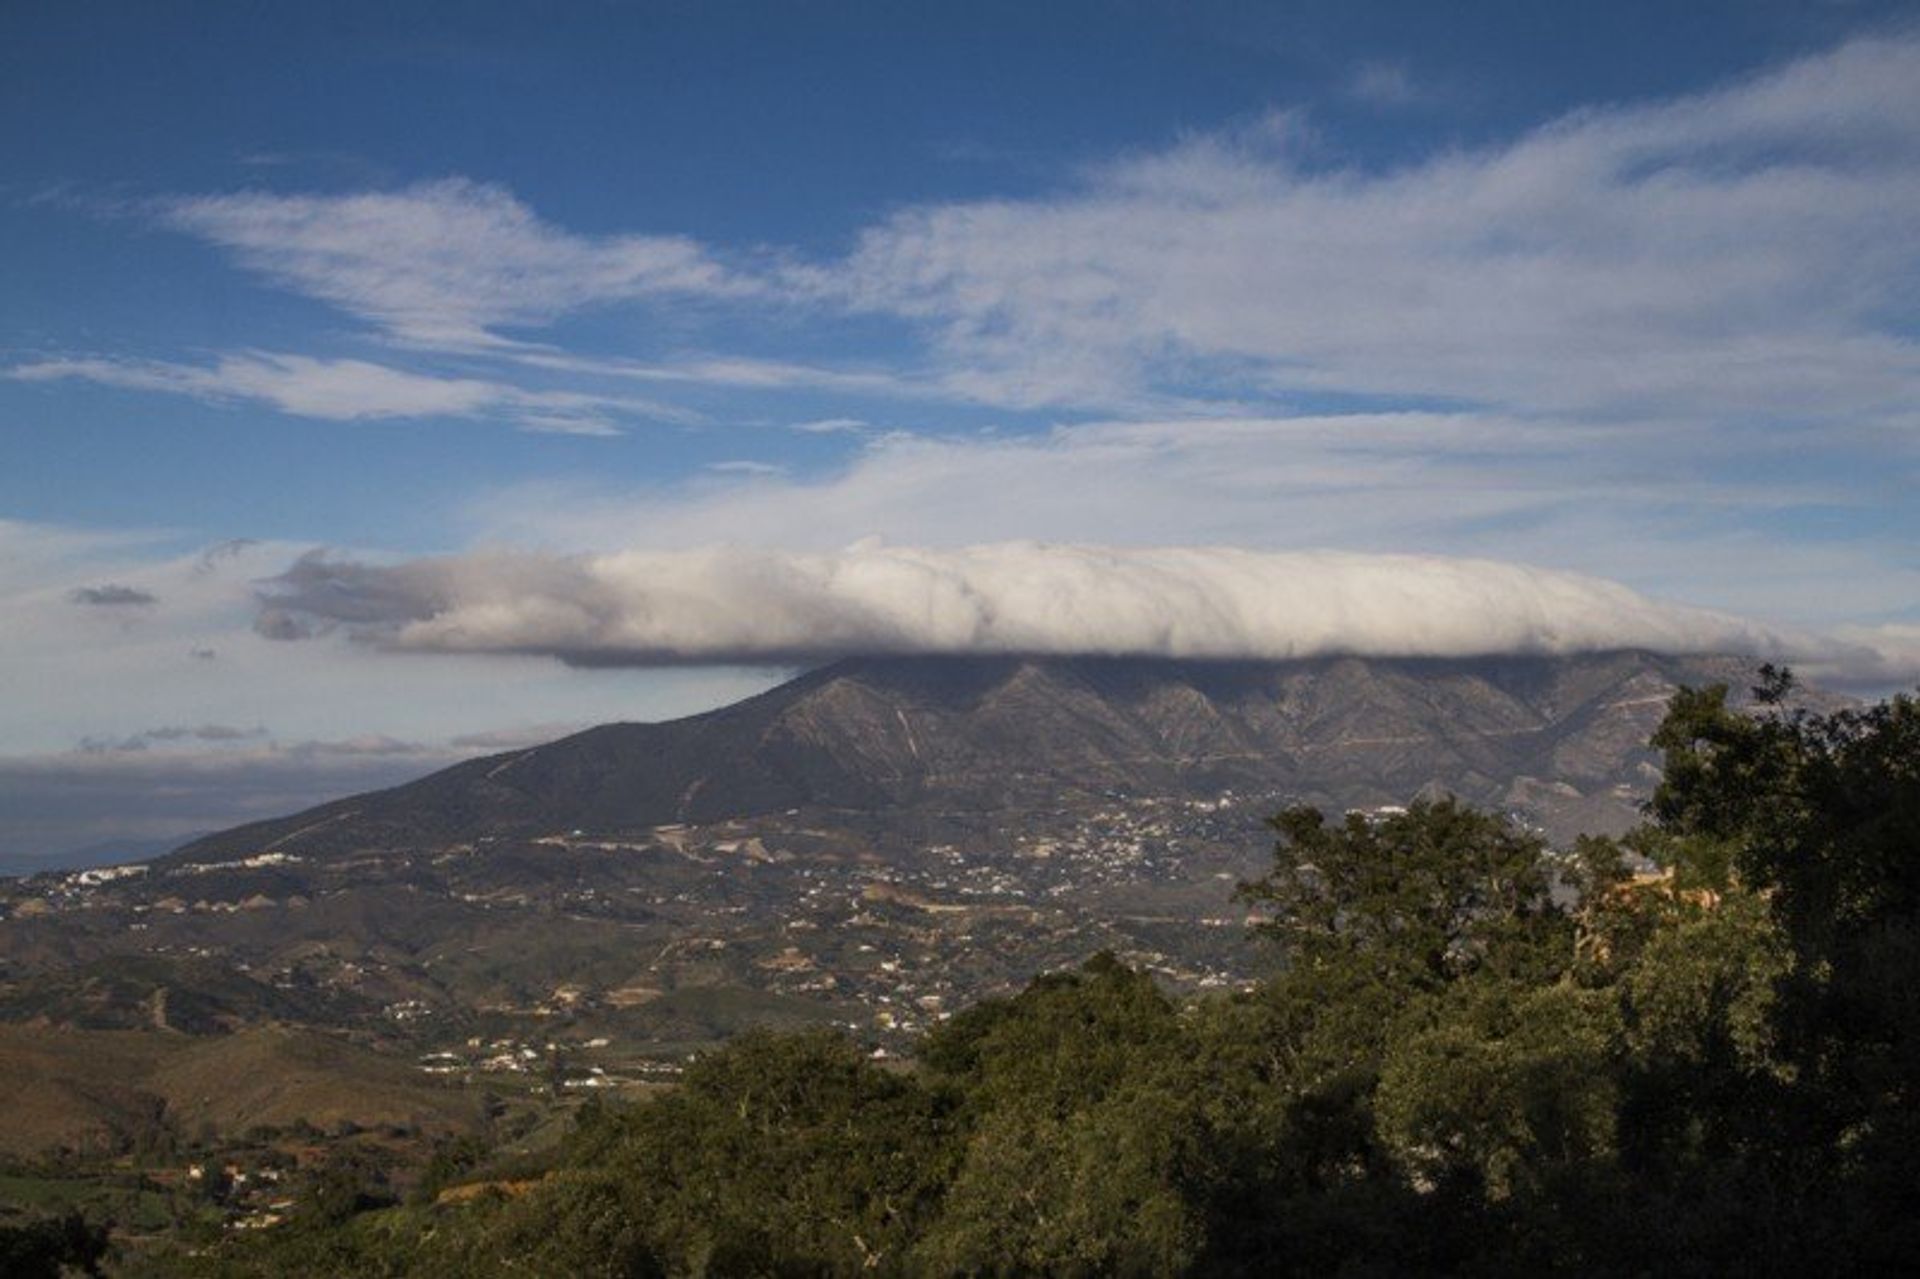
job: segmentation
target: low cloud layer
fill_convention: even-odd
[[[944,550],[866,544],[822,554],[735,549],[625,552],[592,556],[477,554],[376,565],[308,555],[268,586],[258,629],[273,638],[302,638],[336,630],[385,647],[419,652],[542,654],[577,664],[806,663],[859,654],[1107,654],[1203,659],[1289,659],[1335,654],[1451,657],[1490,654],[1557,654],[1631,646],[1671,652],[1729,651],[1836,663],[1877,661],[1870,648],[1773,629],[1721,613],[1655,601],[1603,579],[1486,560],[1328,552],[1266,552],[1228,548],[1131,548],[1013,543]]]

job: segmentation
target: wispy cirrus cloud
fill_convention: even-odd
[[[1652,105],[1580,111],[1508,142],[1383,170],[1343,167],[1320,150],[1303,158],[1293,118],[1189,141],[1096,170],[1081,188],[1049,197],[911,207],[866,230],[850,259],[814,268],[808,282],[823,295],[921,324],[942,362],[976,397],[1020,405],[1069,405],[1177,383],[1272,393],[1434,396],[1532,413],[1824,421],[1867,416],[1908,420],[1920,389],[1920,352],[1912,338],[1920,249],[1905,212],[1920,201],[1920,42],[1863,40],[1721,89]]]
[[[778,475],[784,473],[784,468],[777,464],[751,459],[728,459],[707,464],[706,470],[717,474],[750,477],[761,477]]]
[[[862,435],[874,429],[865,419],[847,417],[835,417],[791,423],[789,429],[803,434],[816,435]]]
[[[215,244],[261,277],[358,317],[392,345],[486,357],[584,383],[616,378],[673,387],[775,390],[1132,413],[1333,396],[1458,404],[1517,414],[1808,427],[1849,420],[1910,426],[1920,391],[1920,349],[1913,340],[1920,256],[1905,213],[1920,197],[1920,39],[1864,38],[1709,91],[1658,102],[1580,110],[1504,141],[1380,168],[1346,162],[1304,110],[1287,110],[1083,170],[1042,196],[911,205],[857,231],[850,254],[809,259],[777,247],[730,250],[682,236],[580,234],[553,223],[501,187],[457,178],[354,194],[231,193],[174,197],[150,206],[165,225]],[[770,306],[823,325],[881,315],[900,322],[880,346],[852,335],[829,361],[725,351],[658,359],[529,343],[524,336],[588,308],[649,307],[715,333]],[[1382,103],[1419,91],[1401,62],[1359,67],[1350,91]],[[439,405],[488,396],[482,386],[447,378],[443,387],[389,386],[389,398]]]
[[[294,416],[340,421],[440,417],[505,419],[528,431],[607,436],[618,432],[617,419],[636,416],[685,421],[694,416],[687,411],[645,400],[560,390],[532,390],[499,381],[414,372],[358,359],[323,359],[287,353],[243,352],[224,355],[207,364],[91,357],[43,359],[14,366],[3,374],[17,381],[42,382],[75,379],[108,386],[185,395],[209,401],[262,403]]]
[[[242,264],[272,281],[331,303],[404,341],[431,347],[485,349],[511,343],[502,330],[545,323],[579,309],[638,299],[698,296],[743,297],[759,291],[758,282],[722,266],[706,247],[682,236],[585,236],[558,229],[501,187],[457,178],[417,184],[394,191],[333,195],[289,195],[261,192],[180,197],[161,202],[158,211],[166,224],[233,252]]]
[[[808,390],[862,396],[939,399],[950,395],[934,377],[873,367],[847,368],[772,358],[689,353],[670,360],[641,360],[617,356],[575,354],[532,348],[502,352],[502,357],[520,366],[564,374],[655,384],[668,387],[709,387],[756,391]]]

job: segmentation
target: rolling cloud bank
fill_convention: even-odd
[[[309,554],[267,585],[256,629],[270,638],[301,639],[336,630],[387,648],[416,652],[536,654],[579,665],[800,664],[859,654],[1091,654],[1204,659],[1291,659],[1333,655],[1461,657],[1494,654],[1559,654],[1630,646],[1668,652],[1736,652],[1794,660],[1829,670],[1884,674],[1895,657],[1871,644],[1773,628],[1718,612],[1660,602],[1603,579],[1488,560],[1333,552],[1268,552],[1220,547],[1123,548],[1017,542],[945,550],[864,543],[830,554],[741,549],[641,550],[573,557],[526,553],[480,553],[376,565]]]

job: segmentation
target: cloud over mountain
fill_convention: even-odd
[[[266,587],[258,630],[274,638],[298,638],[338,629],[383,646],[419,652],[544,654],[577,664],[804,663],[852,654],[1019,653],[1282,659],[1330,654],[1456,656],[1501,653],[1558,654],[1627,646],[1670,652],[1726,651],[1836,661],[1855,650],[1837,642],[1776,630],[1717,612],[1659,602],[1603,579],[1487,560],[1332,552],[1269,552],[1221,547],[1124,548],[1015,542],[947,550],[863,543],[838,552],[806,553],[748,549],[636,550],[591,556],[479,553],[378,565],[308,554]]]

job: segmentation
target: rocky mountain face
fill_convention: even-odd
[[[801,809],[880,813],[922,807],[990,812],[1095,795],[1194,797],[1235,790],[1347,809],[1399,804],[1420,793],[1450,792],[1478,804],[1507,808],[1556,837],[1623,829],[1654,777],[1645,742],[1676,685],[1723,682],[1743,691],[1755,672],[1745,659],[1618,652],[1571,657],[1446,660],[1333,659],[1286,663],[1211,663],[1124,659],[909,658],[845,660],[733,706],[665,724],[609,724],[539,747],[467,762],[409,785],[209,836],[176,852],[172,861],[221,861],[274,850],[306,857],[578,830],[611,832],[676,823],[702,824]]]

